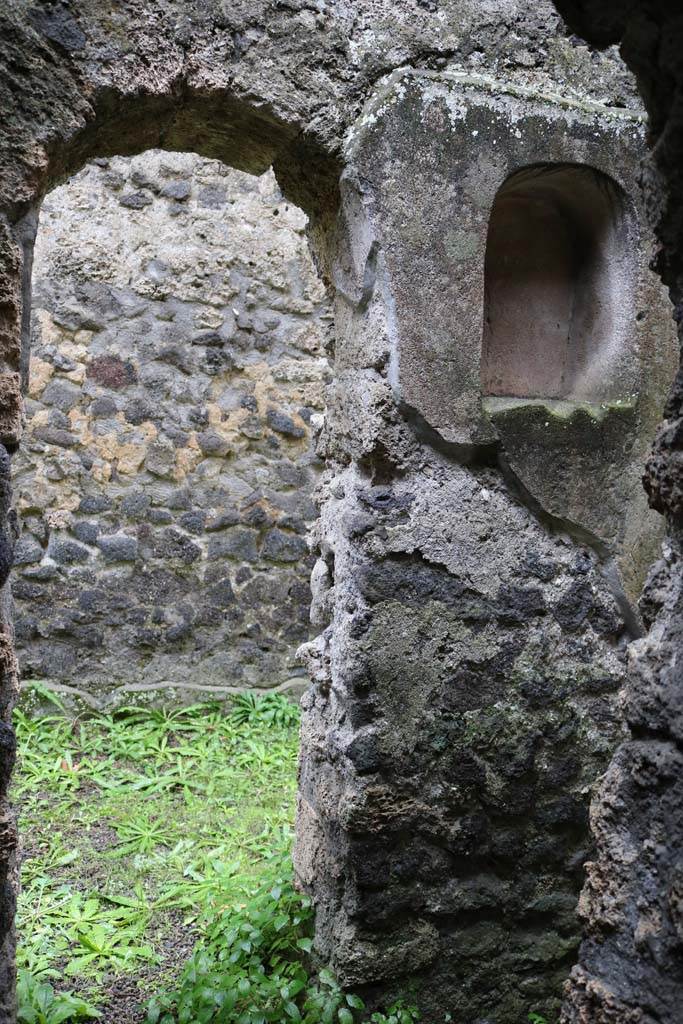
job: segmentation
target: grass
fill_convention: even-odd
[[[68,1007],[71,1016],[62,1017],[53,1009],[50,1024],[85,1015],[88,1005],[113,1021],[143,1020],[136,1005],[172,984],[217,905],[237,908],[260,881],[270,862],[279,862],[291,845],[296,782],[298,710],[280,699],[255,702],[247,698],[228,716],[217,706],[203,705],[171,712],[126,708],[112,715],[73,720],[61,711],[33,718],[19,712],[16,720],[20,759],[14,789],[25,845],[22,862],[22,887],[18,917],[22,1023],[42,1022],[31,1011],[32,1002],[54,1003],[56,989],[74,989],[84,1005]]]

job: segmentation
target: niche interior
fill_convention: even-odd
[[[620,187],[606,175],[585,165],[541,164],[511,174],[498,191],[490,214],[485,261],[485,301],[482,358],[482,384],[484,396],[571,400],[592,403],[627,397],[628,386],[623,370],[630,362],[632,274],[629,253],[632,249],[630,217]]]

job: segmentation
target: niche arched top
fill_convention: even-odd
[[[625,197],[620,187],[604,173],[581,164],[539,164],[516,172],[505,181],[495,197],[489,221],[485,261],[484,320],[482,355],[482,387],[484,395],[539,399],[561,399],[593,403],[630,398],[633,360],[631,356],[634,242]]]

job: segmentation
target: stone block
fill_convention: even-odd
[[[81,390],[75,385],[68,381],[56,378],[52,378],[48,383],[42,393],[41,400],[46,405],[52,405],[64,413],[68,412],[77,405],[81,398]]]
[[[24,534],[16,543],[14,547],[14,565],[27,565],[34,564],[41,561],[44,553],[42,546],[36,539],[29,534]]]
[[[145,192],[139,191],[135,192],[128,192],[119,197],[118,203],[122,206],[134,210],[140,210],[152,204],[154,198]]]
[[[138,542],[136,538],[125,534],[101,535],[97,540],[97,545],[104,561],[108,563],[135,561],[138,556]]]
[[[229,528],[219,533],[212,534],[209,540],[207,555],[209,561],[225,558],[253,563],[258,561],[259,556],[256,544],[257,533],[249,529]]]
[[[287,533],[277,528],[266,531],[261,551],[262,557],[269,561],[280,562],[296,562],[306,558],[308,551],[308,546],[305,538],[295,534]]]
[[[266,422],[271,429],[287,437],[298,439],[304,437],[306,433],[305,428],[301,425],[296,423],[291,417],[279,410],[269,409],[266,415]]]
[[[88,548],[77,542],[67,539],[61,539],[51,536],[48,548],[48,554],[57,565],[67,566],[84,563],[88,561],[90,557],[90,552]]]
[[[177,560],[187,565],[198,561],[202,555],[202,549],[184,533],[174,528],[170,528],[154,535],[152,546],[153,553],[155,558],[170,561]]]

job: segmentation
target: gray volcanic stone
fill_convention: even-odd
[[[135,210],[139,210],[152,204],[153,198],[144,192],[139,191],[124,194],[119,199],[119,204],[124,207]]]
[[[208,559],[213,560],[225,558],[254,563],[259,558],[256,543],[257,534],[253,530],[241,529],[227,529],[219,534],[215,534],[210,537],[208,547]]]
[[[44,552],[42,547],[38,541],[29,534],[24,534],[16,543],[14,547],[14,565],[24,565],[36,563],[41,561]]]
[[[114,416],[117,411],[117,404],[110,396],[102,396],[91,403],[90,410],[92,416],[99,418],[106,418]]]
[[[49,445],[53,445],[60,448],[70,448],[75,446],[78,442],[78,436],[66,430],[47,426],[35,428],[34,436],[37,440],[42,441]]]
[[[52,379],[43,392],[42,397],[44,404],[54,406],[63,412],[68,412],[78,403],[81,397],[81,389],[67,381]]]
[[[123,514],[132,519],[141,519],[145,517],[150,507],[151,501],[150,496],[142,491],[138,491],[125,496],[121,502],[121,510]]]
[[[295,562],[307,556],[308,552],[308,545],[303,537],[287,533],[276,528],[267,531],[262,548],[262,556],[269,560],[281,562]]]
[[[228,527],[236,525],[241,521],[241,517],[239,513],[236,509],[224,509],[207,519],[205,527],[208,532],[213,532],[224,529]]]
[[[53,9],[43,10],[36,8],[31,11],[30,21],[40,34],[49,40],[66,53],[72,53],[81,51],[85,48],[87,39],[77,22],[66,9],[59,7]]]
[[[305,429],[299,426],[288,416],[277,410],[269,409],[266,415],[266,420],[269,426],[274,430],[286,436],[294,438],[300,438],[305,436]]]
[[[185,201],[190,196],[191,190],[190,182],[186,180],[179,180],[165,183],[159,190],[160,195],[166,198],[170,198],[179,201]]]
[[[134,399],[126,403],[124,410],[124,415],[127,421],[132,424],[138,425],[146,420],[151,420],[158,413],[153,404],[149,399],[143,397]]]
[[[145,467],[148,471],[156,476],[167,478],[171,478],[175,467],[175,454],[171,445],[166,445],[159,443],[153,443],[149,449],[145,461]]]
[[[204,532],[206,517],[205,513],[198,511],[193,511],[182,514],[179,519],[179,525],[190,533],[198,535]]]
[[[207,185],[199,190],[198,197],[198,205],[211,209],[218,209],[225,205],[227,201],[227,193],[225,189],[215,185]]]
[[[90,514],[95,513],[104,512],[108,510],[112,507],[112,499],[104,494],[90,494],[84,496],[81,500],[79,506],[79,511]]]
[[[73,525],[72,530],[75,537],[83,543],[91,545],[96,543],[100,532],[100,528],[98,524],[94,522],[84,521],[78,521]]]
[[[101,536],[97,539],[97,543],[104,561],[108,563],[133,561],[137,558],[138,552],[138,543],[137,539],[125,534],[112,534],[114,535]]]
[[[226,454],[230,449],[229,443],[219,434],[214,431],[205,431],[197,434],[197,442],[200,448],[205,455],[212,455],[221,456]]]
[[[70,540],[54,540],[51,538],[48,548],[48,553],[55,562],[61,565],[69,565],[87,562],[90,557],[90,553],[88,549],[80,544]]]
[[[191,564],[202,557],[202,549],[183,533],[178,530],[172,528],[154,536],[153,547],[155,558],[166,560],[173,560],[177,559],[186,564]]]

